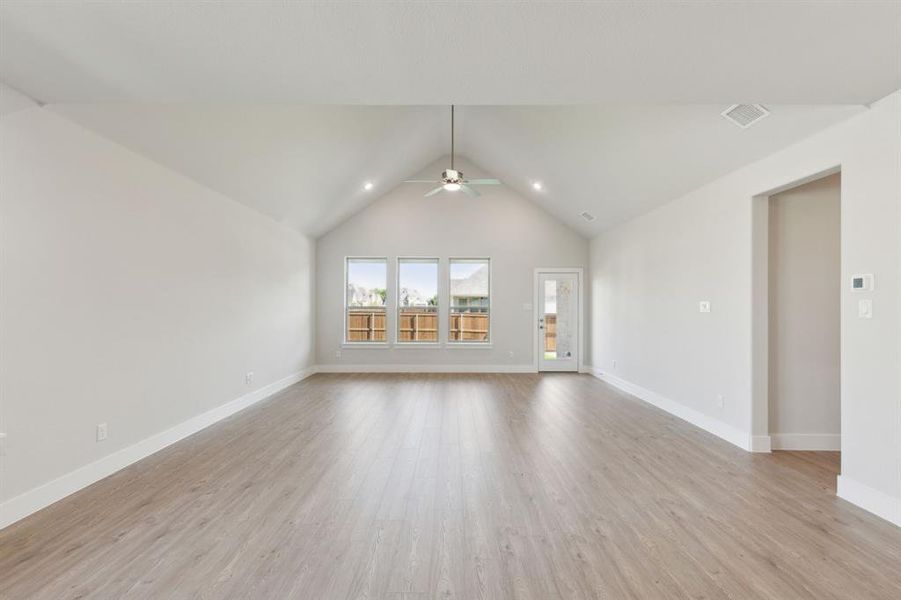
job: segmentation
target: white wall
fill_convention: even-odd
[[[840,238],[840,174],[834,174],[770,196],[769,218],[769,429],[774,448],[805,450],[838,449],[840,429],[840,333],[841,261]]]
[[[0,121],[0,241],[2,245],[0,305],[0,430],[8,433],[0,473],[0,502],[22,497],[39,486],[216,407],[295,374],[312,364],[314,245],[310,240],[236,203],[39,107],[7,113]],[[110,439],[96,443],[95,426],[107,421]],[[253,385],[244,384],[247,371],[255,372]]]
[[[391,191],[317,241],[318,363],[326,368],[340,369],[363,365],[416,365],[530,369],[533,363],[533,311],[522,306],[533,302],[533,273],[535,267],[588,267],[588,241],[505,186],[482,188],[483,196],[472,200],[461,193],[442,193],[432,198],[423,198],[429,185],[405,184]],[[342,348],[343,322],[344,262],[345,256],[387,256],[389,260],[389,305],[394,294],[393,275],[397,256],[429,256],[442,258],[441,286],[445,285],[447,257],[490,257],[492,261],[492,342],[490,348],[408,348],[396,347],[373,349]],[[450,163],[445,157],[426,168],[412,179],[435,179]],[[463,159],[456,164],[470,178],[491,177]]]
[[[841,230],[842,307],[841,311],[842,467],[839,494],[901,523],[901,245],[901,91],[873,104],[870,110],[713,182],[658,209],[591,240],[592,324],[593,365],[601,374],[611,374],[672,401],[713,424],[748,434],[752,433],[752,291],[752,229],[753,198],[840,166],[842,175]],[[857,297],[848,290],[848,277],[856,272],[875,273],[874,319],[857,320]],[[766,435],[765,391],[757,396],[753,433]],[[698,314],[698,300],[712,300],[712,313]],[[716,395],[725,395],[725,407],[717,407]]]

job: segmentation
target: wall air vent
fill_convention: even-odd
[[[580,215],[583,219],[589,222],[593,221],[597,218],[596,217],[590,213],[586,211],[583,211]]]
[[[745,104],[736,104],[721,113],[723,117],[744,130],[770,114],[766,108],[758,104],[749,105]]]

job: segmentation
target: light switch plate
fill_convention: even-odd
[[[709,301],[700,301],[699,304],[699,312],[704,313],[710,313],[711,311],[711,302]]]
[[[872,319],[873,315],[872,300],[870,299],[862,299],[858,301],[858,318],[863,319]]]

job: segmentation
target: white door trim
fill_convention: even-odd
[[[759,441],[753,444],[754,451],[768,452],[777,447],[770,431],[769,414],[770,403],[769,392],[770,375],[769,370],[769,318],[771,309],[769,305],[769,213],[770,196],[843,171],[838,163],[812,173],[807,173],[775,188],[756,194],[751,197],[751,316],[751,395],[750,418],[752,439]],[[845,318],[842,312],[841,321]]]
[[[545,273],[550,274],[560,273],[569,274],[576,274],[579,290],[577,301],[578,305],[578,334],[579,338],[578,347],[578,372],[585,372],[584,360],[586,339],[585,334],[585,302],[584,269],[580,267],[535,267],[533,275],[533,315],[531,327],[532,337],[533,368],[535,373],[539,372],[539,358],[537,350],[537,325],[539,317],[540,297],[538,286],[539,274]]]

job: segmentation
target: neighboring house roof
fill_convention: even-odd
[[[382,297],[379,293],[372,289],[367,288],[351,283],[347,283],[347,292],[348,306],[380,306],[384,305]]]
[[[451,295],[454,297],[484,297],[489,287],[489,269],[487,265],[483,265],[466,278],[451,280]]]

